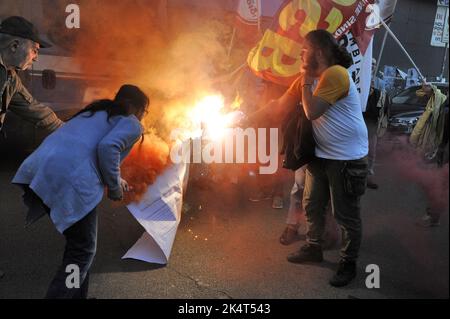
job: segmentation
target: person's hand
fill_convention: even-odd
[[[301,84],[303,88],[303,85],[312,85],[314,82],[315,78],[308,73],[306,72],[304,72],[302,73]]]
[[[107,197],[111,200],[116,201],[121,201],[123,198],[123,191],[121,187],[115,190],[108,189]]]
[[[120,186],[122,190],[122,192],[128,192],[132,189],[131,188],[126,180],[125,180],[121,178],[120,182]]]
[[[126,192],[132,191],[132,187],[130,187],[127,181],[121,178],[120,181],[120,186],[117,190],[111,191],[113,190],[108,190],[108,198],[114,201],[119,201],[123,200],[123,194]]]

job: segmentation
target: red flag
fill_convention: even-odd
[[[251,45],[253,45],[259,40],[260,36],[259,23],[261,16],[261,0],[239,0],[237,9],[236,13],[235,31],[237,31],[239,37]]]
[[[347,49],[351,53],[354,63],[349,70],[361,94],[362,105],[366,104],[370,83],[370,68],[372,56],[371,47],[372,36],[378,24],[373,22],[375,15],[369,5],[373,5],[375,0],[335,0],[331,1],[319,0],[286,0],[282,5],[273,21],[272,26],[266,30],[260,42],[249,54],[248,63],[253,72],[264,79],[281,85],[288,86],[298,77],[301,69],[300,53],[303,47],[304,38],[308,32],[318,29],[325,29],[334,35]],[[393,14],[384,9],[396,0],[378,0],[376,8],[378,13],[386,17]]]

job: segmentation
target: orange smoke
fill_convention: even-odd
[[[168,163],[169,148],[167,144],[155,135],[152,133],[145,135],[143,142],[136,143],[128,156],[121,165],[121,172],[122,178],[126,180],[131,188],[130,192],[124,194],[124,198],[123,203],[126,205],[130,203],[139,201],[143,196],[147,190],[149,185],[153,184],[159,174],[167,167]]]
[[[189,117],[189,112],[199,98],[211,92],[220,92],[228,89],[228,85],[216,80],[228,74],[245,61],[246,51],[242,49],[238,50],[238,40],[230,60],[227,53],[233,29],[230,22],[235,16],[220,9],[204,6],[182,5],[171,1],[161,0],[125,0],[121,1],[101,0],[61,0],[54,4],[52,0],[44,0],[48,5],[47,17],[62,12],[54,22],[48,22],[54,31],[49,36],[58,45],[68,50],[80,72],[86,80],[86,87],[99,90],[88,90],[95,93],[84,95],[86,104],[96,99],[113,98],[120,86],[126,83],[137,85],[151,98],[149,113],[141,123],[147,129],[152,128],[156,134],[147,135],[143,144],[137,144],[122,166],[122,175],[135,190],[125,197],[125,203],[139,200],[148,188],[168,164],[168,147],[173,129],[191,130],[193,125]],[[81,20],[79,29],[66,29],[64,23],[66,15],[64,9],[68,3],[79,4]]]

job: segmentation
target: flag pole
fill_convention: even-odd
[[[445,48],[443,61],[442,66],[440,77],[440,81],[442,81],[443,77],[444,77],[446,61],[447,59],[447,54],[449,46],[448,42],[447,41]]]
[[[231,54],[231,51],[234,45],[234,43],[236,32],[236,26],[234,26],[230,42],[227,52],[227,57],[229,58]]]
[[[444,55],[443,59],[441,72],[440,77],[440,78],[441,83],[444,76],[446,60],[447,60],[447,53],[449,45],[448,43],[448,39],[447,38],[447,42],[444,49]],[[448,10],[447,8],[445,16],[444,21],[448,23]],[[445,26],[445,22],[442,30],[443,34],[443,36],[442,40],[444,40]]]
[[[377,10],[372,10],[372,13],[374,13],[380,21],[381,23],[389,34],[399,46],[404,53],[410,61],[414,67],[417,71],[419,75],[424,81],[426,80],[424,76],[422,74],[420,70],[417,66],[414,61],[409,54],[400,41],[392,31],[389,27],[384,21],[378,14],[376,11]]]
[[[258,31],[260,35],[262,33],[261,26],[261,18],[262,14],[261,5],[261,0],[256,0],[257,16],[257,21]],[[260,11],[261,9],[261,13]]]
[[[387,35],[388,35],[387,31],[385,30],[382,43],[378,57],[374,74],[376,75],[378,72],[381,61],[382,56],[384,51],[385,45],[387,39]],[[389,22],[389,25],[392,20],[392,15],[394,14],[397,4],[397,0],[395,0],[393,7],[391,18]]]
[[[381,60],[385,45],[387,39],[387,35],[388,35],[387,31],[385,30],[384,34],[383,39],[377,61],[375,71],[374,70],[375,77],[378,72]]]

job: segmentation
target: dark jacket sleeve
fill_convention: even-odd
[[[42,128],[51,132],[52,132],[64,124],[63,123],[50,108],[36,101],[28,91],[18,79],[15,93],[12,97],[11,101],[9,105],[9,110],[10,110],[25,120],[30,122],[36,125],[36,127]]]

